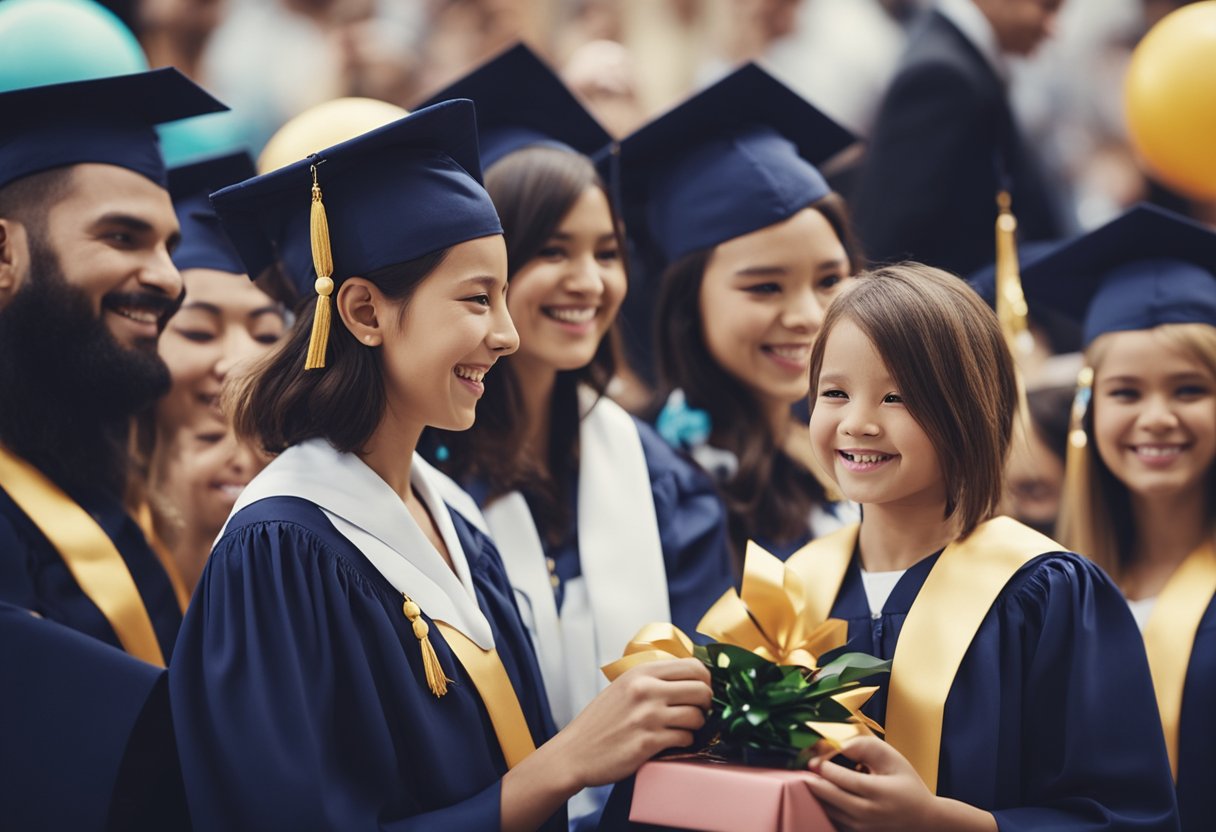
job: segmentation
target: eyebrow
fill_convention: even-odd
[[[131,232],[139,234],[156,234],[156,228],[146,220],[133,215],[122,213],[107,213],[98,218],[93,226],[119,226]],[[171,253],[175,250],[181,240],[180,229],[175,229],[166,237],[166,246]]]
[[[460,285],[474,284],[488,291],[493,288],[498,283],[498,279],[494,276],[490,275],[480,275],[463,279]]]
[[[1184,371],[1186,372],[1175,373],[1166,377],[1167,381],[1174,382],[1190,380],[1197,380],[1207,382],[1212,382],[1211,376],[1199,371]],[[1113,376],[1102,379],[1102,384],[1119,383],[1143,383],[1143,376],[1129,375],[1121,375],[1119,376]]]
[[[778,265],[763,265],[761,266],[749,266],[736,270],[735,275],[742,277],[763,277],[782,276],[788,274],[789,270],[787,267]]]
[[[550,235],[550,240],[567,241],[573,238],[575,235],[559,230]],[[612,232],[607,232],[597,237],[597,243],[602,243],[611,241],[616,242],[616,235]]]
[[[223,310],[218,305],[202,301],[188,301],[182,305],[182,310],[197,310],[219,318],[223,315]],[[247,317],[256,318],[269,314],[273,314],[285,318],[285,312],[277,305],[269,305],[254,309],[248,313]]]

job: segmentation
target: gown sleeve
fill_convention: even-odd
[[[728,539],[725,508],[712,482],[705,473],[680,457],[647,425],[636,420],[651,479],[652,491],[665,563],[672,622],[693,638],[696,625],[707,610],[734,582]]]
[[[368,577],[304,526],[286,522],[253,524],[228,531],[212,553],[184,626],[169,677],[190,810],[197,830],[496,830],[500,825],[501,757],[471,683],[462,675],[434,627],[430,636],[442,663],[457,683],[439,700],[426,687],[417,640],[394,619],[401,601],[370,585]]]
[[[1020,755],[1008,755],[1006,764],[1019,766],[1022,794],[1013,806],[992,811],[1002,832],[1049,829],[1088,830],[1177,830],[1174,791],[1142,640],[1125,602],[1109,578],[1085,558],[1067,553],[1043,559],[1008,604],[1001,607],[1003,640],[1002,657],[999,683],[987,699],[1021,697],[1020,713],[998,713],[1001,721],[1021,720]],[[1021,691],[1003,690],[1009,684],[1020,684]],[[1008,796],[995,803],[1009,805]]]

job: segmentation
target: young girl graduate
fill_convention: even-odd
[[[423,427],[468,428],[493,363],[518,345],[506,308],[506,252],[494,207],[481,186],[473,108],[469,101],[453,101],[423,110],[291,165],[216,193],[213,202],[253,275],[279,256],[293,276],[315,267],[317,293],[285,340],[234,393],[237,430],[278,455],[243,493],[208,562],[183,630],[170,681],[189,804],[196,829],[558,830],[566,827],[564,802],[581,788],[619,780],[663,747],[689,742],[710,700],[707,676],[695,662],[677,662],[613,685],[555,737],[533,654],[498,554],[489,540],[443,502],[428,466],[412,453]]]
[[[487,189],[504,224],[511,289],[507,303],[520,337],[520,349],[489,375],[477,423],[466,433],[440,435],[439,464],[475,496],[501,555],[535,644],[556,725],[564,726],[606,684],[599,667],[617,658],[637,630],[651,621],[671,621],[689,629],[732,582],[723,508],[710,480],[604,394],[617,366],[612,329],[627,283],[611,204],[587,154],[605,147],[611,140],[549,69],[524,46],[514,47],[437,96],[472,98],[476,104]],[[593,810],[582,798],[571,814]]]
[[[889,689],[872,700],[870,715],[886,727],[886,742],[868,737],[846,745],[843,752],[866,771],[820,760],[812,764],[812,790],[840,829],[1078,829],[1177,829],[1176,808],[1148,668],[1134,622],[1116,588],[1096,566],[1010,518],[991,516],[999,500],[1016,399],[1013,365],[994,313],[960,281],[940,271],[909,263],[866,274],[830,308],[811,360],[812,393],[811,435],[816,455],[847,496],[862,505],[863,521],[813,542],[787,562],[821,597],[817,616],[845,619],[852,648],[893,660]]]
[[[813,538],[856,518],[850,507],[832,501],[816,476],[804,424],[790,410],[806,400],[810,352],[828,305],[861,263],[849,229],[845,204],[814,167],[853,142],[853,137],[760,68],[749,64],[623,140],[619,156],[620,199],[628,234],[645,266],[660,378],[669,396],[656,425],[668,441],[689,453],[717,478],[729,510],[732,544],[740,558],[748,540],[755,540],[784,558]]]
[[[1065,310],[1084,322],[1086,369],[1077,395],[1067,469],[1060,539],[1104,567],[1122,589],[1142,631],[1176,785],[1183,829],[1210,828],[1216,813],[1216,645],[1216,525],[1216,234],[1190,221],[1144,205],[1060,249],[1025,272],[1028,299]]]

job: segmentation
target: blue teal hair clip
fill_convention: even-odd
[[[1078,376],[1077,387],[1072,406],[1070,417],[1070,424],[1069,443],[1074,447],[1083,448],[1087,445],[1088,439],[1084,426],[1084,420],[1092,399],[1092,388],[1094,373],[1092,367],[1086,366],[1080,370]]]
[[[656,421],[656,428],[661,437],[672,446],[678,449],[687,450],[706,444],[712,432],[712,423],[709,415],[706,411],[688,406],[684,392],[678,388],[670,394]]]

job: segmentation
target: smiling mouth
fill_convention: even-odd
[[[887,461],[893,458],[894,455],[878,453],[853,453],[842,451],[837,452],[848,461],[863,464],[875,464]]]
[[[1146,459],[1159,460],[1165,460],[1175,458],[1185,451],[1188,446],[1184,444],[1171,444],[1167,445],[1136,445],[1130,446],[1132,451],[1138,456]]]
[[[808,363],[812,349],[810,345],[763,345],[760,350],[783,361],[801,365]]]
[[[542,307],[543,314],[548,317],[561,323],[570,324],[583,324],[591,322],[595,318],[598,311],[598,307]]]
[[[464,380],[478,384],[482,383],[489,368],[480,368],[461,365],[457,365],[454,369],[455,375]]]
[[[144,293],[113,293],[104,297],[102,301],[103,309],[140,324],[156,326],[159,331],[176,310],[178,304],[161,296]]]

